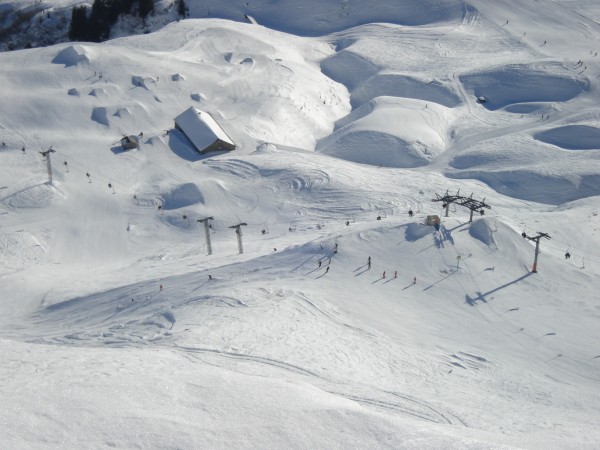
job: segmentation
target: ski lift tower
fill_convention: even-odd
[[[552,238],[546,233],[538,232],[538,236],[528,236],[524,231],[522,234],[523,239],[524,238],[533,241],[536,243],[534,260],[533,266],[531,272],[533,273],[537,273],[537,266],[538,256],[540,252],[539,250],[540,240],[541,238],[550,239]]]
[[[242,235],[241,226],[245,226],[248,224],[246,223],[242,223],[232,226],[228,227],[237,230],[235,231],[237,236],[239,254],[243,254]]]
[[[46,159],[48,176],[48,184],[52,185],[53,179],[52,174],[51,159],[50,155],[56,151],[50,146],[49,150],[43,151],[38,152]]]
[[[207,248],[208,255],[212,255],[212,250],[210,232],[211,225],[209,223],[210,220],[214,220],[214,218],[212,217],[208,217],[203,219],[198,219],[197,222],[199,222],[204,223],[206,240]]]
[[[483,208],[491,209],[491,207],[485,203],[485,198],[481,201],[473,199],[473,194],[469,197],[463,197],[455,203],[459,205],[464,206],[470,209],[470,216],[469,223],[471,223],[473,219],[473,211],[483,211]]]
[[[436,192],[436,199],[432,199],[433,202],[443,202],[443,208],[445,208],[445,217],[448,217],[449,213],[449,208],[450,204],[458,201],[464,198],[459,195],[460,190],[459,192],[458,190],[456,195],[452,195],[448,193],[448,189],[445,194],[443,196],[439,196]]]

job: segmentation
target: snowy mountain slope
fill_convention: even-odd
[[[507,26],[538,13],[522,1],[515,10],[474,4],[466,8],[436,3],[444,14],[424,24],[420,15],[400,8],[394,24],[371,24],[348,29],[333,12],[325,16],[335,33],[320,37],[298,37],[256,25],[217,20],[185,20],[148,35],[117,39],[103,44],[78,43],[0,54],[4,106],[1,110],[0,253],[1,419],[9,448],[151,447],[220,448],[292,447],[487,448],[594,448],[598,440],[599,305],[597,297],[600,256],[595,109],[596,93],[595,65],[578,75],[572,53],[550,42],[539,48]],[[173,126],[173,118],[192,104],[211,113],[239,146],[234,152],[199,155]],[[469,225],[469,210],[453,204],[439,231],[423,224],[427,215],[441,213],[435,195],[459,190],[493,207]],[[576,18],[590,10],[583,1],[569,8],[545,2],[547,22],[529,22],[527,35],[541,33],[554,17],[574,25],[560,31],[563,40],[589,32]],[[124,152],[117,143],[123,134],[141,134],[141,149]],[[530,272],[535,247],[521,232],[531,236],[544,231],[536,275]],[[486,79],[495,87],[488,104],[475,103]],[[52,146],[53,184],[40,152]],[[311,23],[290,8],[281,23]],[[213,254],[209,256],[202,222],[208,216]],[[242,223],[243,254],[239,252],[234,225]],[[415,148],[420,168],[406,169]],[[365,14],[355,24],[370,22]]]

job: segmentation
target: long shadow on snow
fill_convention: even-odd
[[[504,284],[496,288],[484,293],[478,292],[476,297],[472,297],[467,294],[465,296],[465,302],[471,306],[475,306],[478,301],[485,303],[487,303],[486,296],[493,293],[505,288],[509,286],[517,283],[523,280],[532,275],[532,272],[529,272],[524,275],[510,282]]]

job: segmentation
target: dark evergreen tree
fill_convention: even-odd
[[[89,36],[88,37],[90,41],[99,42],[103,41],[108,37],[110,25],[108,17],[109,13],[108,0],[94,0],[94,3],[92,4],[91,13],[89,18],[88,29]]]
[[[71,41],[77,41],[86,40],[88,35],[87,30],[88,23],[87,12],[87,8],[82,5],[80,6],[75,6],[72,10],[72,14],[70,26],[68,36]]]
[[[184,18],[186,17],[187,9],[186,5],[184,0],[179,0],[178,5],[178,15]]]
[[[139,0],[139,13],[140,17],[145,18],[146,18],[148,14],[152,13],[154,10],[154,0]]]

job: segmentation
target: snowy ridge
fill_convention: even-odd
[[[0,54],[4,108],[0,109],[0,280],[0,334],[3,441],[10,448],[454,448],[594,448],[599,440],[600,352],[600,241],[597,86],[600,67],[590,45],[599,44],[598,9],[590,2],[457,2],[374,2],[250,2],[246,7],[226,3],[217,10],[225,19],[183,20],[149,34],[115,39],[102,44],[72,43]],[[234,151],[200,155],[174,126],[173,119],[192,105],[209,113],[238,146]],[[435,199],[447,192],[481,200],[492,207],[469,222],[469,210],[452,202],[447,218]],[[191,15],[216,15],[217,3],[190,4]],[[119,146],[122,135],[139,135],[141,148],[127,151]],[[531,273],[535,245],[529,238],[542,232],[537,273]],[[562,42],[585,37],[591,48],[573,50]],[[439,231],[424,223],[430,214],[442,217]],[[50,150],[53,181],[49,183],[46,160],[39,152]],[[256,23],[229,21],[243,9]]]

